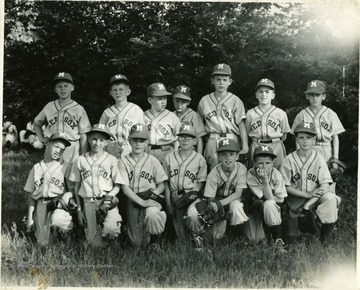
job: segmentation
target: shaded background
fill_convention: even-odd
[[[157,81],[163,82],[171,92],[179,83],[191,86],[193,102],[189,105],[195,110],[201,97],[212,90],[210,83],[210,75],[215,64],[221,62],[231,64],[234,81],[229,90],[241,98],[247,110],[257,104],[254,94],[255,84],[264,77],[274,80],[276,87],[276,98],[273,103],[287,112],[291,125],[296,114],[307,105],[304,93],[307,83],[316,78],[327,83],[327,97],[324,103],[338,114],[346,130],[340,137],[340,157],[349,164],[354,174],[357,169],[359,59],[359,8],[356,1],[335,2],[331,5],[325,4],[310,5],[306,4],[234,3],[142,2],[38,1],[34,2],[13,0],[5,0],[5,6],[3,114],[13,120],[19,130],[24,129],[27,122],[35,117],[46,103],[57,98],[52,81],[55,74],[63,70],[72,74],[75,84],[74,99],[84,106],[92,124],[97,123],[105,108],[112,104],[108,83],[111,76],[118,73],[125,74],[131,82],[132,93],[129,100],[139,105],[145,110],[150,107],[146,99],[146,86]],[[286,144],[288,151],[294,148],[294,141],[290,137]],[[172,102],[169,98],[168,107],[172,110]]]

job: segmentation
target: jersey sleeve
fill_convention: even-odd
[[[249,188],[254,195],[259,198],[262,198],[263,194],[263,186],[261,182],[257,177],[254,172],[252,167],[247,173],[247,184]]]
[[[249,112],[250,112],[249,110],[246,114],[245,125],[245,129],[246,127],[247,134],[249,134],[251,130],[251,116]]]
[[[28,176],[26,183],[24,187],[24,190],[27,192],[32,193],[34,192],[36,188],[35,189],[34,178],[34,168],[33,166]]]
[[[272,173],[272,181],[273,185],[274,195],[279,198],[283,198],[287,197],[287,193],[285,185],[284,180],[280,172],[275,168],[273,168]]]
[[[179,133],[181,125],[181,122],[179,118],[174,114],[173,113],[174,117],[174,130],[173,134],[176,138],[177,136],[178,132]]]
[[[156,184],[158,184],[166,180],[168,180],[168,178],[162,166],[161,165],[160,161],[159,161],[154,157],[152,161],[154,168],[154,180]]]
[[[217,176],[217,167],[214,167],[210,173],[209,173],[207,178],[204,192],[204,196],[207,197],[211,198],[215,198],[217,189],[218,187],[218,181],[220,178],[220,176]]]
[[[123,158],[121,158],[118,163],[118,170],[120,177],[119,184],[127,186],[131,185],[130,184],[130,183],[127,170],[126,167],[125,162]]]
[[[70,173],[68,179],[73,182],[80,182],[82,180],[81,177],[79,166],[80,161],[79,158],[78,158],[76,162],[74,162],[71,168]]]
[[[114,184],[118,185],[122,184],[122,178],[120,174],[120,172],[118,166],[118,161],[115,157],[113,161],[112,160],[111,173],[112,179]]]
[[[88,118],[88,116],[84,108],[82,108],[82,111],[81,116],[79,120],[78,126],[79,134],[83,134],[89,132],[91,128],[91,126],[90,122]]]
[[[286,156],[280,168],[280,172],[283,178],[283,179],[285,186],[291,186],[291,168],[289,160]]]
[[[41,126],[45,125],[47,121],[46,117],[46,113],[45,113],[47,108],[49,105],[48,103],[39,113],[35,118],[34,121],[34,123],[40,126]]]
[[[288,118],[286,112],[282,110],[281,125],[281,132],[283,133],[287,133],[291,132],[291,129],[289,125]]]
[[[239,174],[237,176],[236,189],[234,190],[238,191],[247,188],[247,183],[246,178],[247,170],[245,166],[243,164],[239,163],[240,164],[239,169]]]
[[[109,119],[108,115],[106,113],[106,109],[102,114],[100,118],[99,123],[100,124],[106,125]]]
[[[197,108],[197,112],[203,122],[204,124],[205,122],[205,118],[203,112],[203,98],[202,98],[199,103]]]
[[[331,117],[332,125],[332,130],[334,135],[337,135],[342,133],[346,131],[345,130],[337,114],[333,111],[332,110],[333,116]]]
[[[165,158],[162,164],[162,166],[166,175],[169,177],[170,177],[170,167],[169,169],[170,165],[169,166],[170,162],[169,153]]]
[[[194,117],[194,126],[196,129],[199,138],[200,137],[205,136],[207,134],[205,130],[204,124],[200,116],[197,112],[195,112]]]
[[[291,128],[291,134],[294,134],[294,131],[298,124],[302,123],[303,121],[302,115],[301,112],[297,114],[294,120],[293,124]]]
[[[333,183],[333,181],[329,170],[325,160],[322,156],[318,155],[319,161],[318,177],[318,181],[320,185],[326,183]]]
[[[198,182],[205,182],[207,178],[207,164],[203,156],[199,154],[200,156],[199,169],[197,177]]]
[[[237,126],[239,126],[242,121],[242,120],[246,118],[245,110],[243,102],[238,97],[234,95],[237,101],[236,101],[234,105],[235,105],[234,112],[234,121]]]

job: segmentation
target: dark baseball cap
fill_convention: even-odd
[[[62,132],[56,132],[58,133],[54,133],[50,136],[49,141],[50,142],[58,140],[63,142],[65,145],[67,147],[71,145],[71,142],[67,139],[66,135]]]
[[[66,81],[72,83],[73,83],[73,79],[71,75],[68,73],[65,72],[61,72],[57,74],[54,78],[54,82],[56,83],[60,81]]]
[[[258,82],[256,87],[255,90],[259,89],[257,88],[261,86],[265,86],[269,87],[274,90],[275,88],[275,87],[274,83],[270,80],[266,78],[261,79],[259,82]]]
[[[131,128],[129,136],[129,139],[135,139],[133,138],[144,139],[149,139],[149,132],[148,127],[144,124],[138,123],[134,125]]]
[[[323,94],[325,91],[325,86],[324,82],[323,82],[319,80],[314,80],[310,82],[309,82],[307,86],[307,91],[306,89],[305,93],[310,93]]]
[[[161,83],[157,82],[158,83],[154,83],[149,86],[148,85],[147,92],[147,96],[150,97],[165,96],[169,96],[173,94],[169,92],[166,89],[165,85]]]
[[[215,65],[213,71],[212,76],[217,75],[224,75],[231,76],[231,67],[228,65],[224,63],[220,63],[220,64]]]
[[[191,90],[188,86],[184,85],[180,85],[176,87],[173,97],[176,98],[178,98],[186,100],[191,101]]]
[[[263,155],[272,157],[274,160],[277,156],[278,155],[274,154],[273,150],[270,146],[266,145],[262,145],[257,147],[256,147],[253,154],[253,158],[254,160],[256,156]]]
[[[184,135],[188,135],[196,138],[197,136],[196,130],[191,124],[183,123],[182,123],[178,134],[177,135],[177,136]]]
[[[312,135],[316,135],[316,132],[313,123],[310,123],[304,122],[297,125],[294,131],[295,135],[297,133],[307,133]]]
[[[110,87],[114,82],[118,82],[125,83],[129,85],[130,82],[129,81],[125,75],[119,74],[117,74],[112,77],[111,78],[109,83]]]
[[[107,126],[103,124],[97,124],[93,125],[91,129],[88,133],[89,134],[96,132],[102,133],[103,134],[109,137],[107,138],[109,139],[111,138],[111,134],[109,129],[108,126]]]
[[[229,151],[234,151],[238,152],[240,151],[240,147],[238,143],[235,140],[231,139],[223,139],[219,142],[218,146],[218,150],[217,148],[216,152]]]

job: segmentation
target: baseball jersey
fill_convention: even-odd
[[[207,165],[204,157],[200,154],[194,151],[188,157],[184,159],[180,156],[179,151],[175,151],[167,155],[163,163],[163,167],[166,173],[169,178],[170,188],[171,191],[177,191],[184,190],[189,191],[196,187],[198,183],[205,182],[207,174]]]
[[[181,123],[185,123],[190,124],[196,129],[197,135],[199,137],[205,136],[208,133],[206,133],[204,125],[198,113],[194,111],[190,108],[186,108],[188,109],[180,115],[175,111],[174,112],[178,117],[180,119]]]
[[[304,122],[313,123],[314,127],[316,131],[317,139],[318,142],[330,142],[333,135],[337,135],[345,131],[344,127],[339,119],[337,114],[332,110],[326,106],[322,106],[321,110],[316,114],[312,111],[310,107],[302,110],[295,118],[294,122],[292,126],[292,133],[298,124]]]
[[[80,134],[86,133],[91,130],[91,126],[87,114],[83,107],[73,100],[67,106],[61,107],[58,100],[54,100],[56,101],[49,102],[35,118],[34,121],[37,125],[42,126],[46,124],[44,131],[44,136],[49,138],[53,133],[64,133],[69,140],[74,141],[80,139]]]
[[[121,184],[129,187],[136,193],[145,191],[156,188],[158,184],[168,179],[159,161],[154,156],[144,153],[143,157],[140,160],[136,161],[129,155],[122,157],[119,163],[119,170],[121,177]]]
[[[65,178],[69,176],[70,165],[63,161],[62,162],[56,161],[49,164],[45,163],[43,160],[33,166],[30,172],[26,183],[24,189],[27,192],[31,193],[33,199],[37,200],[42,197],[55,197],[63,194],[68,191],[67,188]]]
[[[268,110],[264,111],[258,106],[251,109],[246,113],[246,118],[245,123],[246,127],[249,137],[264,140],[272,139],[277,138],[282,138],[283,134],[291,131],[286,113],[281,109],[280,109],[272,105]]]
[[[233,170],[228,175],[222,168],[220,163],[212,169],[208,175],[205,187],[204,194],[205,197],[215,198],[216,197],[221,199],[226,197],[238,190],[247,188],[246,181],[246,176],[247,170],[245,166],[239,162],[236,162]]]
[[[69,180],[75,182],[82,182],[78,193],[81,197],[85,198],[98,197],[106,194],[113,189],[116,184],[120,184],[120,177],[118,169],[118,159],[112,155],[106,152],[102,156],[97,159],[95,159],[88,153],[83,154],[75,161],[73,165],[70,173]]]
[[[286,186],[290,186],[296,189],[306,192],[310,192],[314,190],[324,183],[333,183],[332,179],[326,163],[322,155],[317,152],[313,149],[309,158],[303,163],[302,159],[298,156],[298,150],[286,156],[280,169],[282,175]]]
[[[285,184],[283,178],[281,174],[276,168],[272,168],[270,173],[269,174],[269,184],[272,191],[274,195],[275,196],[279,199],[285,198],[287,196],[287,192],[285,186]],[[258,176],[256,172],[256,168],[252,168],[248,170],[247,175],[247,184],[250,189],[255,196],[259,198],[263,198],[263,184],[262,179]]]
[[[127,141],[131,127],[135,124],[140,123],[144,123],[143,111],[140,107],[130,102],[123,108],[121,110],[114,105],[113,105],[105,110],[102,115],[100,119],[99,124],[103,124],[108,126],[111,133],[115,139],[114,141],[122,142]]]
[[[155,117],[148,109],[144,114],[144,123],[148,126],[150,133],[150,144],[155,145],[166,145],[174,142],[177,138],[177,133],[179,132],[181,124],[179,119],[174,113],[170,111],[166,109]]]
[[[240,136],[240,131],[239,126],[241,122],[245,117],[245,111],[243,103],[237,96],[229,92],[228,92],[226,96],[220,100],[216,98],[214,93],[209,94],[203,97],[199,102],[197,111],[203,121],[205,125],[205,129],[207,133],[232,133]]]

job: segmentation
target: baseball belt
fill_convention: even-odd
[[[234,137],[236,136],[237,138],[237,135],[233,133],[210,133],[210,138],[219,138],[217,137],[224,138],[229,138]]]
[[[252,138],[253,141],[257,143],[268,144],[277,142],[281,141],[281,138],[265,139],[260,139]]]
[[[155,150],[160,149],[165,151],[170,150],[171,146],[172,148],[172,142],[171,144],[157,145],[153,145],[151,144],[149,145],[151,150]]]
[[[320,141],[316,140],[315,142],[315,146],[319,146],[328,145],[332,142],[328,142]]]

